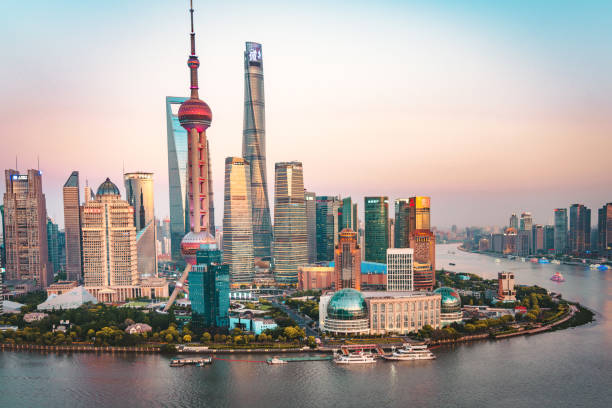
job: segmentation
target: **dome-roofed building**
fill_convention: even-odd
[[[361,293],[354,289],[346,288],[334,293],[326,307],[326,314],[324,326],[326,331],[339,334],[365,334],[369,333],[369,317],[365,300]]]
[[[454,288],[447,287],[439,287],[433,292],[441,295],[441,310],[440,317],[442,326],[446,326],[455,322],[459,323],[462,321],[461,298]]]
[[[96,194],[99,196],[110,195],[114,195],[119,196],[120,192],[117,186],[108,178],[106,178],[106,180],[99,186]]]

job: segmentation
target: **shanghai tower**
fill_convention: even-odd
[[[268,196],[266,169],[265,126],[265,113],[263,67],[261,44],[247,41],[244,56],[245,78],[245,94],[243,140],[242,154],[244,159],[250,163],[251,175],[250,183],[252,202],[253,241],[254,251],[254,256],[258,258],[271,257],[272,231]]]

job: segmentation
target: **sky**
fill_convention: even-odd
[[[433,226],[506,225],[511,212],[532,211],[536,224],[552,223],[552,209],[579,202],[595,209],[612,200],[612,2],[606,1],[421,1],[194,1],[197,51],[200,59],[200,97],[212,107],[213,121],[209,131],[217,223],[222,222],[224,157],[241,155],[244,81],[242,56],[245,41],[262,42],[265,80],[268,184],[273,207],[274,162],[297,160],[303,162],[305,187],[321,195],[353,196],[363,212],[363,195],[385,195],[391,198],[430,195]],[[4,168],[14,168],[17,156],[19,170],[36,167],[39,158],[49,215],[63,226],[61,188],[73,169],[95,189],[108,176],[123,190],[122,170],[154,172],[156,216],[169,216],[165,96],[188,96],[189,13],[187,0],[30,1],[4,0],[0,5],[1,62],[0,67],[0,133],[3,143],[0,160]]]

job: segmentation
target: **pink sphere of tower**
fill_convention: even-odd
[[[212,112],[209,106],[202,100],[195,98],[191,98],[181,104],[178,113],[179,121],[182,127],[189,131],[194,127],[199,133],[205,130],[210,126],[212,119]]]

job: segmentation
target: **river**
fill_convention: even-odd
[[[215,361],[212,366],[201,368],[193,367],[169,368],[168,357],[159,355],[63,354],[28,352],[0,352],[0,407],[125,407],[335,407],[483,407],[608,407],[612,405],[612,298],[612,271],[602,272],[574,266],[534,264],[503,260],[498,264],[490,257],[458,251],[455,245],[437,245],[437,267],[456,271],[469,272],[493,279],[500,270],[513,271],[519,284],[536,284],[561,293],[565,298],[578,301],[596,312],[597,321],[586,326],[533,336],[475,343],[436,349],[438,360],[432,361],[394,363],[380,362],[368,367],[339,366],[327,361],[270,366],[254,361],[265,359],[259,355],[234,357],[254,362]],[[559,284],[548,280],[556,270],[566,277],[566,282]]]

